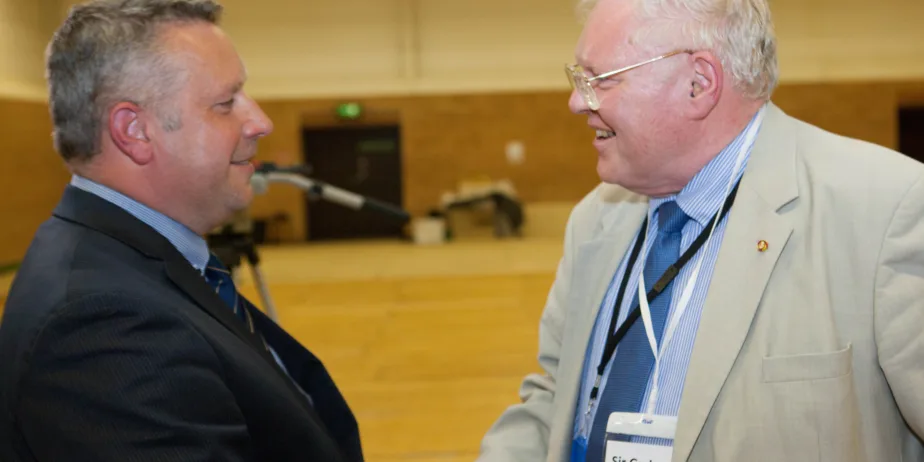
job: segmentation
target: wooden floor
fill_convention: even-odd
[[[456,462],[475,460],[482,435],[506,407],[517,402],[518,385],[525,374],[537,371],[536,354],[539,317],[561,253],[561,239],[551,238],[506,241],[486,240],[427,247],[397,242],[333,244],[261,249],[262,267],[283,327],[323,360],[358,417],[366,458],[370,462]],[[242,293],[259,305],[257,293],[245,266],[239,285]],[[5,286],[0,279],[0,296]]]

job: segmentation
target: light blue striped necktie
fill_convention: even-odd
[[[588,441],[586,462],[602,462],[607,422],[611,412],[639,412],[654,363],[654,357],[648,341],[643,322],[639,321],[633,324],[619,344],[607,377],[606,385],[601,394]],[[646,293],[657,282],[670,265],[679,260],[683,226],[688,222],[689,218],[673,200],[658,206],[658,231],[644,267],[643,273],[646,285]],[[653,326],[659,346],[671,303],[672,281],[658,297],[649,301]],[[630,307],[638,306],[638,298],[636,294]]]

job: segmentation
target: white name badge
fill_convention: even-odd
[[[672,446],[664,446],[624,441],[627,438],[619,438],[619,435],[631,437],[647,437],[673,440],[676,433],[677,418],[670,416],[655,416],[636,413],[623,413],[617,412],[610,414],[607,425],[606,445],[604,462],[670,462],[673,450]]]
[[[608,441],[605,453],[605,462],[670,462],[672,456],[673,448],[668,446],[657,446],[644,444],[615,441]]]

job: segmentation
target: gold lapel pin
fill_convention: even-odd
[[[761,252],[765,252],[768,248],[769,246],[766,240],[760,240],[757,244],[757,249]]]

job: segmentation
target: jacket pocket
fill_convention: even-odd
[[[852,370],[852,348],[849,344],[846,348],[838,351],[822,353],[768,357],[764,357],[762,363],[762,379],[764,383],[816,380],[835,378],[850,374]]]
[[[761,438],[767,444],[764,449],[776,455],[771,460],[787,460],[833,462],[859,462],[864,461],[860,428],[860,419],[852,372],[852,346],[848,346],[842,350],[824,353],[771,357],[764,357],[762,361],[762,381],[760,397],[760,411]]]

